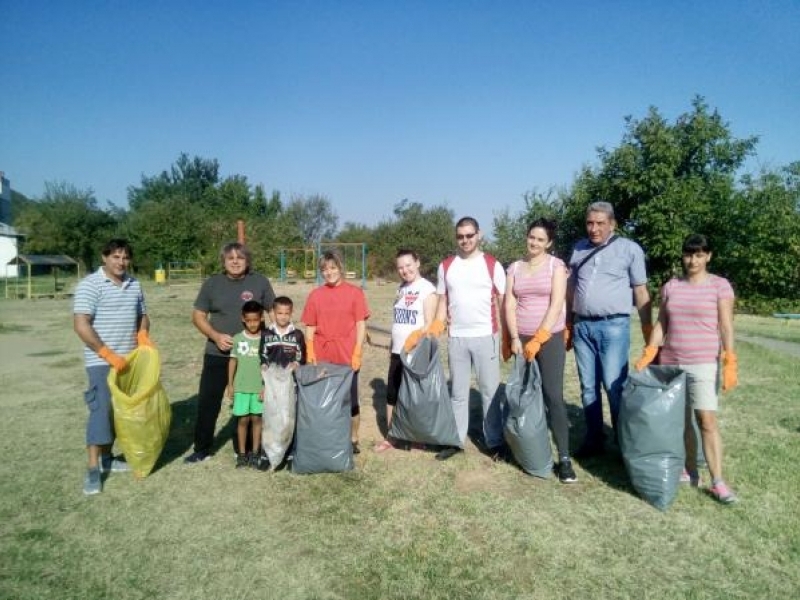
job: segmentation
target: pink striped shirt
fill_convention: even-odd
[[[553,274],[556,268],[564,268],[564,262],[558,258],[551,255],[547,265],[544,265],[533,274],[526,274],[525,261],[517,261],[509,267],[508,274],[514,276],[513,293],[517,300],[516,315],[518,335],[533,335],[539,327],[545,315],[550,304]],[[551,333],[558,333],[565,328],[566,311],[565,306],[551,329]]]
[[[734,292],[729,282],[721,277],[711,274],[703,281],[694,285],[681,278],[673,278],[661,288],[661,310],[666,311],[667,321],[666,340],[660,355],[661,364],[673,365],[678,364],[705,364],[716,363],[720,350],[720,341],[718,301],[734,298]]]

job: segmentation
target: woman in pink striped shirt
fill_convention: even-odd
[[[527,259],[513,262],[508,269],[504,307],[512,351],[516,355],[524,354],[526,361],[536,360],[541,373],[543,397],[550,416],[550,425],[556,444],[559,458],[557,472],[561,483],[574,483],[577,479],[571,464],[569,450],[569,425],[566,408],[563,398],[563,380],[565,357],[564,331],[565,327],[566,268],[563,261],[549,253],[554,243],[556,224],[551,220],[540,218],[529,225],[527,235]]]
[[[687,478],[695,487],[700,482],[697,467],[696,439],[691,422],[691,410],[694,409],[701,434],[703,449],[713,483],[708,490],[721,503],[734,503],[737,498],[722,478],[722,444],[717,422],[718,398],[717,389],[719,374],[718,357],[722,362],[722,391],[729,391],[737,385],[737,359],[734,349],[733,315],[734,293],[728,280],[707,272],[707,266],[712,257],[711,247],[707,237],[694,233],[685,239],[682,250],[683,276],[671,279],[662,288],[658,323],[654,327],[642,357],[636,364],[637,371],[645,368],[658,354],[661,343],[659,364],[677,366],[687,374],[687,406],[685,432]]]

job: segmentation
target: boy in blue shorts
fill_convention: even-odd
[[[263,309],[261,303],[251,300],[244,303],[242,307],[242,319],[244,330],[234,335],[230,355],[228,374],[228,383],[225,396],[233,399],[233,414],[238,418],[236,442],[237,450],[236,469],[248,466],[258,467],[261,442],[263,399],[263,389],[259,353],[263,323],[262,319]],[[251,432],[253,452],[248,454],[246,451],[248,428]]]

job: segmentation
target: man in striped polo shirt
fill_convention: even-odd
[[[83,490],[86,495],[100,494],[102,487],[101,472],[128,471],[127,462],[111,456],[111,448],[115,439],[111,407],[111,396],[107,381],[109,369],[124,370],[126,365],[124,356],[140,345],[150,345],[148,334],[149,324],[144,297],[140,283],[127,273],[133,254],[130,244],[125,239],[111,239],[102,250],[102,267],[79,282],[74,301],[74,330],[84,344],[84,357],[89,384],[84,398],[89,412],[86,429],[86,441],[88,464]]]

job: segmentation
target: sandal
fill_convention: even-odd
[[[384,439],[383,441],[378,444],[374,447],[374,452],[379,453],[384,452],[388,450],[394,449],[394,445],[388,439]]]

